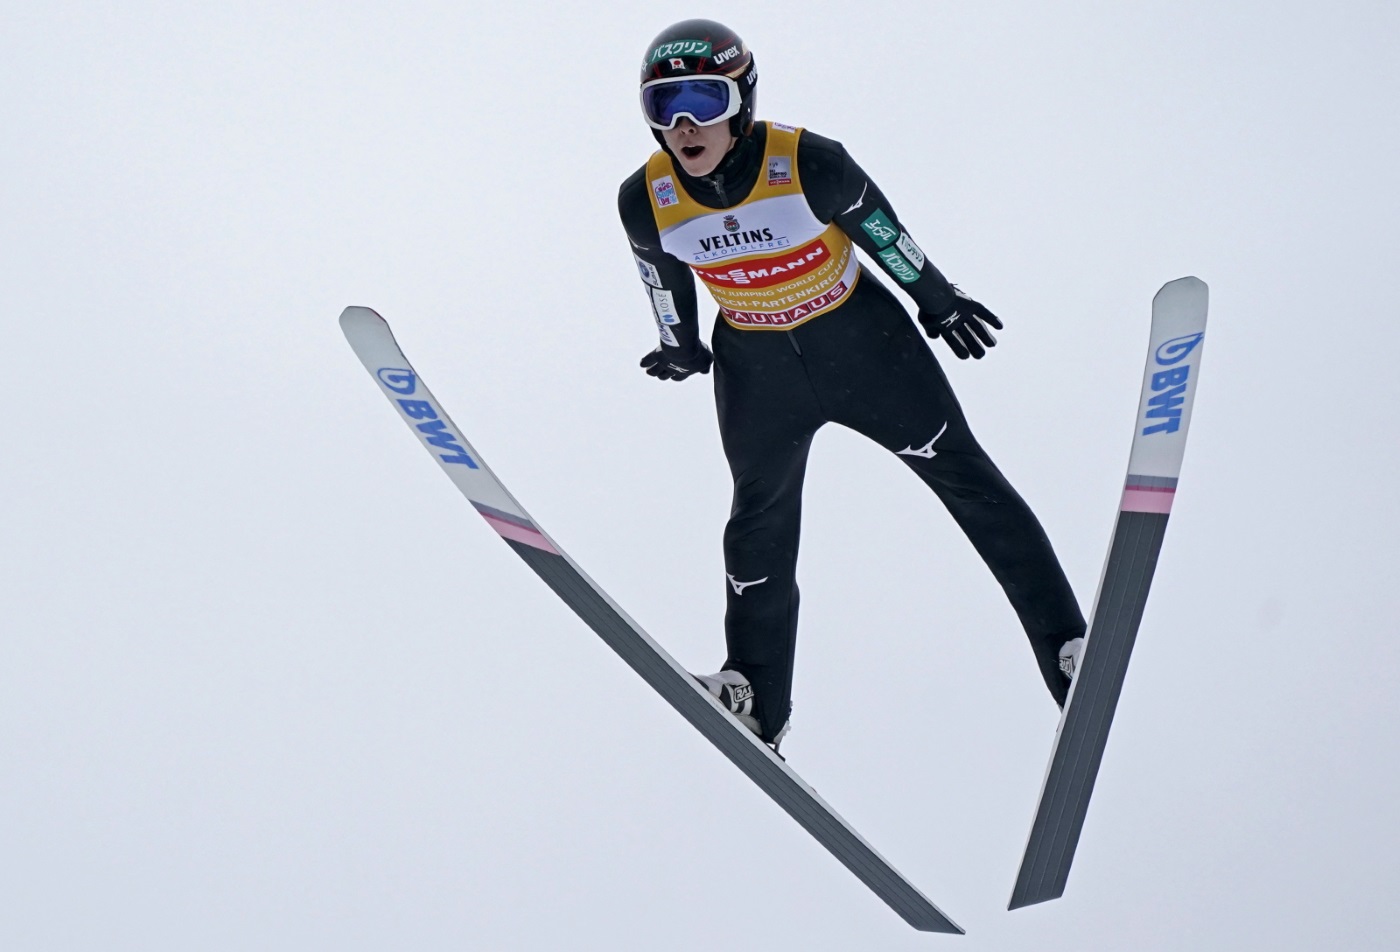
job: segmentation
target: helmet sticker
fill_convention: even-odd
[[[649,62],[655,63],[665,59],[685,56],[706,58],[711,55],[712,47],[710,41],[698,40],[681,40],[661,44],[652,51]]]

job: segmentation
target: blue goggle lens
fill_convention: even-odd
[[[644,111],[650,121],[664,127],[671,127],[678,116],[689,115],[697,125],[711,124],[722,118],[729,111],[731,94],[729,85],[716,80],[698,78],[680,82],[661,84],[644,89],[642,97]]]

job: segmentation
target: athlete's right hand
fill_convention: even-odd
[[[695,352],[688,355],[681,355],[676,348],[660,346],[642,358],[640,366],[646,370],[647,374],[660,379],[681,381],[696,373],[708,373],[713,361],[713,353],[703,344],[697,344]]]

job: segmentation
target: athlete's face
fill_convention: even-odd
[[[684,172],[695,177],[708,175],[717,167],[736,140],[729,132],[729,121],[723,121],[707,126],[698,126],[687,118],[681,118],[675,127],[662,133],[668,147],[677,158]]]

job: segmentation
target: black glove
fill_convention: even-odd
[[[983,345],[989,348],[996,345],[996,339],[983,323],[988,324],[999,330],[1003,329],[1003,323],[983,305],[974,300],[954,286],[955,297],[949,306],[942,312],[936,314],[920,311],[917,318],[930,338],[943,337],[958,358],[965,360],[970,356],[976,359],[982,358],[986,352]]]
[[[642,358],[640,366],[646,370],[647,374],[661,379],[681,381],[696,373],[708,373],[713,361],[713,353],[703,344],[697,344],[696,350],[688,356],[680,356],[676,348],[660,346]]]

